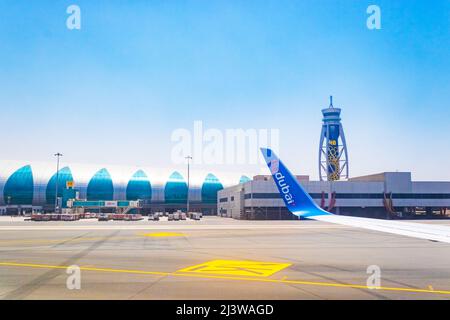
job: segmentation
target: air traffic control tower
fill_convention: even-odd
[[[341,109],[339,108],[334,108],[333,103],[332,96],[330,96],[330,104],[328,108],[322,110],[323,116],[323,121],[319,146],[319,173],[321,181],[334,181],[342,179],[340,178],[348,179],[349,177],[348,157],[346,141],[340,117]]]

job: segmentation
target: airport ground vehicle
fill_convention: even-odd
[[[112,214],[112,219],[115,220],[125,220],[125,216],[127,215],[123,214],[119,214],[115,213],[117,214]]]
[[[174,219],[174,214],[170,213],[168,215],[168,221],[173,221]]]
[[[186,213],[185,212],[181,212],[180,215],[180,220],[186,220]]]
[[[54,213],[50,214],[33,214],[31,215],[29,220],[34,221],[75,221],[80,219],[80,216],[77,214],[57,214]]]
[[[91,212],[88,212],[84,213],[84,218],[87,219],[93,218],[97,218],[97,213]]]
[[[190,218],[193,220],[200,220],[201,216],[200,217],[200,213],[196,212],[191,212],[190,214]]]
[[[51,215],[49,214],[34,214],[31,216],[31,220],[34,221],[50,221],[51,219]]]
[[[197,214],[194,212],[189,212],[187,215],[188,218],[193,219],[194,214]]]
[[[175,212],[173,215],[173,220],[178,221],[180,220],[180,213],[179,212]]]
[[[109,214],[105,213],[100,213],[98,216],[98,221],[109,221],[110,219]]]
[[[128,221],[136,221],[143,220],[143,218],[141,214],[125,214],[123,220]]]
[[[61,216],[61,220],[64,221],[75,221],[80,219],[79,215],[73,214],[62,214]]]

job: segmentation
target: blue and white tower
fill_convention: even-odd
[[[346,141],[340,117],[341,109],[333,106],[332,96],[330,96],[330,106],[327,108],[322,110],[323,116],[323,122],[319,146],[319,175],[321,181],[334,181],[339,180],[342,178],[347,179],[349,176],[348,157]]]

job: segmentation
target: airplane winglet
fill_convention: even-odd
[[[330,213],[318,207],[311,197],[301,186],[294,175],[288,170],[277,156],[271,149],[265,148],[261,148],[261,151],[268,167],[272,175],[281,197],[289,211],[295,215],[301,217],[310,217],[322,215],[330,215]]]

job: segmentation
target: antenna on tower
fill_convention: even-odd
[[[334,96],[330,95],[330,106],[328,107],[333,108],[334,108],[333,103],[333,97]]]

